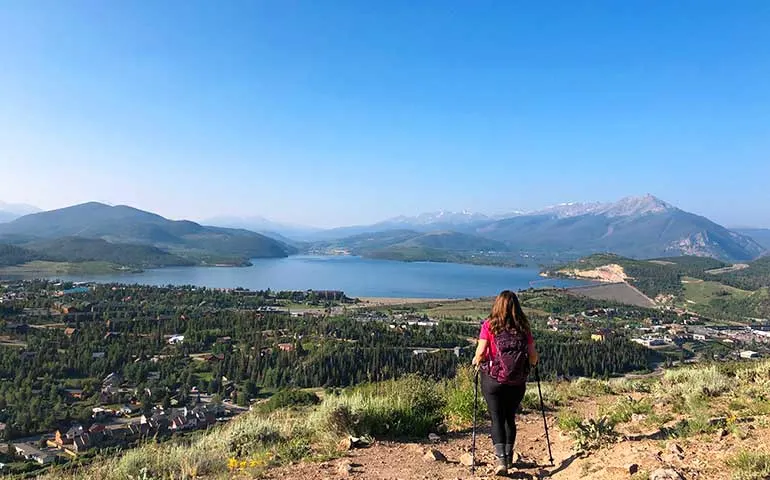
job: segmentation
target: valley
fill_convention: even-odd
[[[374,457],[423,463],[427,447],[413,440],[440,431],[438,448],[460,463],[466,452],[470,378],[468,367],[480,323],[490,312],[493,294],[505,288],[519,289],[522,306],[533,324],[549,411],[546,420],[559,435],[554,446],[560,464],[548,471],[541,460],[542,439],[534,429],[535,397],[529,392],[522,411],[521,478],[615,478],[630,460],[642,474],[667,469],[688,474],[710,474],[747,460],[747,437],[765,438],[763,419],[770,411],[764,398],[748,398],[767,367],[755,359],[770,356],[770,259],[758,242],[648,196],[606,204],[571,204],[505,218],[470,215],[403,217],[342,238],[322,231],[302,231],[314,240],[171,220],[133,208],[90,203],[55,211],[33,213],[0,225],[0,378],[0,423],[6,444],[0,451],[0,463],[16,478],[136,478],[141,475],[173,476],[194,464],[194,478],[314,478],[333,468],[355,478],[414,474],[414,466],[384,468]],[[654,457],[655,441],[692,439],[687,459]],[[428,468],[437,476],[463,477],[464,467],[439,461]],[[718,454],[702,447],[704,437],[716,434],[735,454]],[[339,445],[358,442],[375,442],[370,454]],[[717,389],[730,380],[740,387],[736,396]],[[481,448],[482,476],[488,473],[489,452]],[[611,466],[590,457],[596,451],[613,459]],[[731,415],[754,427],[753,433],[736,425]],[[719,457],[718,466],[703,466],[703,457]],[[226,448],[207,446],[224,440]]]

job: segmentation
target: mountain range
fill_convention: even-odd
[[[73,262],[90,261],[103,261],[126,265],[147,267],[152,266],[185,265],[200,263],[209,264],[243,264],[251,258],[266,257],[283,257],[296,252],[294,248],[271,238],[246,230],[203,226],[194,222],[170,220],[155,214],[126,206],[111,206],[93,202],[55,210],[31,214],[0,225],[0,241],[34,253],[35,259],[50,259]]]
[[[610,252],[633,258],[650,258],[686,255],[711,257],[730,262],[746,262],[766,254],[770,245],[770,231],[760,229],[732,231],[705,218],[682,210],[651,195],[625,198],[612,203],[566,203],[531,212],[514,212],[507,215],[491,216],[476,213],[439,211],[411,217],[401,216],[373,224],[323,230],[280,224],[260,217],[215,219],[220,226],[206,226],[187,220],[176,221],[127,206],[110,206],[94,202],[56,210],[29,214],[0,225],[0,242],[23,250],[6,252],[9,258],[53,259],[60,261],[81,261],[96,260],[141,267],[198,264],[242,264],[250,258],[286,256],[299,251],[310,252],[344,251],[363,256],[404,260],[445,261],[510,265],[523,258],[544,263],[600,252]],[[242,227],[248,225],[259,233]]]
[[[571,203],[558,205],[527,213],[518,212],[505,218],[495,218],[466,212],[458,214],[428,214],[415,217],[400,217],[368,226],[350,227],[322,232],[328,237],[343,237],[333,242],[337,248],[347,248],[365,255],[372,252],[362,249],[360,234],[379,232],[385,240],[393,230],[409,230],[421,232],[450,231],[477,238],[477,250],[488,250],[488,240],[494,240],[505,246],[494,250],[533,253],[554,252],[575,257],[598,252],[611,252],[634,258],[648,258],[683,255],[706,256],[728,261],[747,261],[761,256],[768,249],[750,236],[729,230],[704,217],[684,211],[651,195],[628,197],[612,203]],[[378,244],[378,250],[397,247],[400,242],[389,245]],[[464,248],[469,245],[467,236],[463,242]]]

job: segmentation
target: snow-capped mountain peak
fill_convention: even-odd
[[[661,213],[675,209],[673,206],[663,201],[652,195],[648,194],[644,196],[634,197],[627,197],[622,199],[617,202],[607,205],[600,213],[610,217],[625,216],[636,216],[657,213]]]
[[[590,202],[586,203],[576,202],[563,203],[530,213],[533,215],[550,215],[560,218],[566,218],[590,214],[610,217],[637,216],[649,214],[660,213],[675,209],[675,207],[663,201],[652,195],[648,194],[643,196],[632,196],[626,197],[616,202],[603,203],[601,202]]]
[[[462,225],[489,220],[489,217],[483,214],[473,212],[466,210],[458,212],[443,210],[438,211],[422,213],[415,216],[398,216],[387,220],[382,223],[391,224],[398,224],[408,226],[413,225],[418,226],[438,224],[453,225]]]

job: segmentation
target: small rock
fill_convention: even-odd
[[[632,414],[632,416],[631,418],[632,422],[637,423],[642,422],[647,419],[647,415],[645,414]]]
[[[431,432],[428,436],[429,441],[430,441],[434,443],[438,443],[441,439],[441,438],[438,434],[432,433]]]
[[[718,430],[716,436],[717,440],[720,440],[726,437],[730,433],[725,429],[723,428]]]
[[[670,452],[675,454],[678,455],[682,455],[684,454],[684,450],[679,444],[672,442],[668,444],[667,448]]]
[[[629,475],[635,475],[639,470],[639,465],[634,463],[633,463],[626,466],[626,469]]]
[[[447,460],[443,453],[435,449],[430,449],[424,456],[423,458],[428,461],[446,462]]]
[[[337,465],[337,473],[342,476],[349,476],[353,470],[353,465],[349,462],[342,462]]]
[[[338,450],[343,451],[351,450],[353,447],[352,437],[348,437],[340,440],[338,444]]]
[[[676,464],[678,462],[684,459],[684,454],[667,453],[661,456],[663,457],[661,458],[662,462],[668,465]]]
[[[604,471],[612,476],[610,477],[612,478],[623,478],[627,473],[627,469],[623,467],[607,467]]]
[[[461,464],[465,465],[466,466],[473,466],[473,455],[470,453],[463,453],[465,454],[461,455],[459,460]]]
[[[649,477],[650,480],[683,480],[683,477],[676,471],[672,469],[659,469],[652,472]]]

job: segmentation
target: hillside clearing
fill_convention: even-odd
[[[689,277],[685,277],[681,280],[684,287],[684,296],[685,300],[692,304],[708,304],[713,298],[736,299],[747,298],[752,292],[725,285],[715,281],[706,281]]]
[[[605,300],[618,303],[648,308],[652,308],[656,307],[656,303],[637,289],[625,282],[616,283],[568,288],[568,292],[597,300]]]

